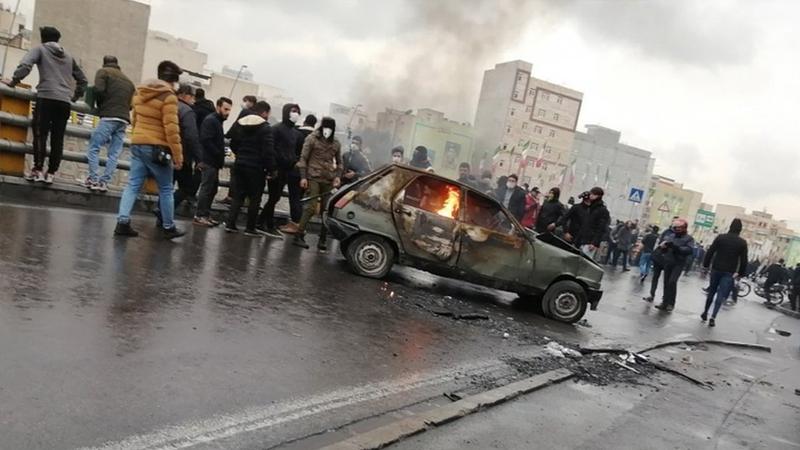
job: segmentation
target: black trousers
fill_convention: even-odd
[[[174,179],[179,187],[174,193],[174,204],[176,208],[185,200],[194,197],[199,186],[199,183],[195,185],[195,172],[191,163],[185,163],[183,167],[179,170],[174,170]]]
[[[236,183],[232,185],[232,192],[233,196],[227,223],[227,227],[235,227],[239,212],[246,198],[248,199],[247,220],[246,229],[251,231],[255,230],[258,217],[258,211],[265,183],[265,175],[263,170],[249,167],[239,166],[235,166],[232,172],[232,180]]]
[[[277,175],[268,181],[267,184],[269,194],[268,199],[263,208],[258,221],[259,225],[263,226],[269,229],[273,229],[275,225],[274,217],[275,207],[282,197],[283,189],[288,186],[290,209],[290,215],[291,221],[298,223],[302,216],[303,211],[301,201],[302,192],[299,185],[300,181],[299,175],[290,174],[284,171],[278,171]]]
[[[37,99],[32,121],[33,137],[34,169],[42,171],[47,153],[47,145],[48,135],[50,139],[50,155],[48,165],[48,173],[54,174],[58,171],[63,154],[63,147],[65,130],[70,114],[70,103],[61,101],[41,98]]]

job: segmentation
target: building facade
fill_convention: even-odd
[[[520,178],[521,183],[528,183],[532,186],[549,186],[560,185],[571,160],[572,148],[583,97],[581,92],[533,77],[531,64],[524,61],[513,61],[499,64],[484,73],[475,122],[476,150],[471,161],[481,169],[491,169],[495,177],[516,173]]]
[[[685,218],[691,226],[702,203],[702,193],[684,188],[683,184],[669,178],[658,175],[654,175],[651,180],[644,204],[641,222],[648,225],[657,225],[662,229],[669,227],[674,217]]]
[[[142,70],[140,75],[142,80],[155,78],[157,74],[157,67],[160,62],[166,60],[173,61],[184,70],[197,74],[203,74],[207,63],[208,55],[198,50],[198,43],[171,35],[162,31],[149,30],[147,34]]]
[[[563,177],[562,189],[564,198],[577,195],[595,186],[603,187],[606,194],[604,198],[613,219],[624,220],[634,220],[641,219],[652,177],[655,160],[650,152],[620,142],[621,132],[596,125],[586,125],[586,132],[576,132],[573,147],[572,159]],[[551,186],[539,186],[545,191]]]
[[[37,46],[40,42],[38,29],[43,26],[55,26],[62,34],[61,42],[67,51],[73,56],[84,71],[92,84],[95,73],[101,67],[104,55],[113,55],[117,57],[123,70],[135,84],[141,81],[150,12],[150,5],[132,0],[36,0],[33,23],[32,44]]]

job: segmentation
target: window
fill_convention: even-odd
[[[549,137],[555,137],[556,135],[556,134],[555,130],[550,130],[549,135]]]
[[[503,144],[502,149],[505,150],[507,149],[507,144]]]
[[[519,99],[520,97],[519,91],[515,90],[514,90],[513,94],[513,98],[515,99]]]
[[[534,131],[539,134],[542,134],[542,130],[543,130],[541,126],[535,126]]]
[[[562,104],[563,102],[563,98],[559,96],[558,96],[556,101],[557,101],[558,104]]]
[[[514,116],[515,114],[515,108],[511,108],[510,112],[510,116]]]
[[[465,222],[468,224],[491,230],[498,233],[509,235],[513,234],[514,230],[514,226],[508,216],[503,212],[498,203],[494,201],[470,191],[467,194],[467,200]]]
[[[537,143],[532,143],[531,148],[534,150],[538,150],[539,148],[539,144]]]
[[[406,188],[403,200],[403,204],[411,207],[416,208],[445,217],[452,218],[458,217],[460,206],[461,191],[458,186],[436,179],[425,176],[421,176],[415,180]]]
[[[554,113],[553,115],[553,119],[556,121],[558,121],[560,116],[558,113]]]
[[[522,129],[527,129],[528,123],[529,122],[523,122],[522,125]]]
[[[506,132],[508,135],[511,131],[511,127],[509,126],[508,126]]]
[[[543,92],[541,96],[542,99],[545,100],[549,100],[549,94],[545,92]]]
[[[532,106],[527,106],[526,108],[526,112],[528,113],[532,112]]]
[[[539,109],[537,115],[540,117],[544,117],[546,112],[544,109]]]
[[[535,94],[535,90],[534,88],[530,88],[529,90],[529,94],[530,96],[534,96]]]

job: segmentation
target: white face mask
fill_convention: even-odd
[[[514,189],[516,187],[516,183],[512,181],[509,181],[506,183],[507,189]]]
[[[393,163],[400,163],[402,161],[402,157],[398,156],[393,156],[392,159]]]
[[[323,137],[327,139],[331,137],[333,133],[333,130],[329,128],[323,128],[322,132],[323,136]]]
[[[175,82],[172,84],[173,90],[177,92],[180,86],[180,84],[179,82]]]
[[[350,150],[355,151],[359,150],[359,148],[358,144],[354,143],[351,143],[350,146]]]
[[[300,117],[300,113],[293,111],[289,113],[289,120],[293,123],[297,123]]]

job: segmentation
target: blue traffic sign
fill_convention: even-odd
[[[631,188],[628,200],[635,203],[642,203],[644,195],[644,191],[641,189],[635,188]]]

